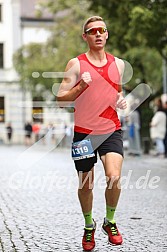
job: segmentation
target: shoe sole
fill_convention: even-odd
[[[84,250],[83,248],[83,252],[91,252],[95,251],[95,248],[91,249],[93,250]]]
[[[108,238],[108,242],[109,244],[114,246],[121,245],[122,245],[123,242],[118,244],[115,244],[109,241],[109,236]],[[103,226],[101,229],[103,233],[107,236],[108,236],[108,234],[103,228]]]

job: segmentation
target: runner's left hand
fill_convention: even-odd
[[[118,93],[118,98],[116,107],[120,109],[126,109],[127,108],[127,104],[125,98]]]

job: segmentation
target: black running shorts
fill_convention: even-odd
[[[93,157],[85,158],[87,159],[74,160],[76,170],[78,171],[85,172],[89,172],[97,161],[97,153],[98,153],[100,157],[106,154],[106,153],[113,152],[117,153],[123,156],[123,142],[122,131],[121,129],[116,131],[115,132],[103,135],[90,135],[82,133],[74,132],[74,135],[73,142],[77,142],[82,140],[86,138],[91,140],[92,146],[94,150],[95,156]]]

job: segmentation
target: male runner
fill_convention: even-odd
[[[111,244],[119,245],[122,244],[122,237],[117,227],[114,215],[120,194],[121,189],[119,183],[123,158],[123,146],[121,126],[116,110],[117,108],[126,109],[126,102],[122,94],[121,79],[124,69],[124,65],[123,61],[104,51],[104,49],[108,35],[106,24],[100,16],[94,16],[87,19],[83,27],[83,39],[87,42],[89,49],[86,53],[82,54],[77,57],[70,60],[66,66],[65,75],[58,92],[57,99],[60,103],[65,101],[68,102],[74,101],[75,106],[74,119],[74,136],[72,150],[72,154],[79,179],[78,195],[83,214],[85,221],[84,235],[82,241],[82,246],[85,251],[91,251],[95,246],[94,234],[96,229],[96,223],[92,216],[93,191],[94,171],[94,166],[97,161],[97,154],[98,152],[104,168],[106,179],[106,189],[105,193],[106,203],[106,214],[102,228],[105,234],[108,235],[108,239]]]

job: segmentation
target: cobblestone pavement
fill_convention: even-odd
[[[70,155],[70,150],[66,149],[56,149],[47,153],[46,147],[42,146],[32,151],[28,151],[24,146],[0,146],[0,223],[0,251],[5,252],[49,252],[82,251],[81,240],[84,224],[77,196],[77,176]],[[95,235],[96,241],[96,247],[95,251],[134,252],[151,252],[156,251],[163,252],[167,251],[167,159],[160,159],[148,156],[136,157],[129,157],[125,155],[123,167],[122,180],[122,192],[117,210],[116,217],[118,226],[123,235],[124,241],[123,245],[119,246],[112,246],[107,243],[107,237],[101,232],[101,227],[105,213],[105,208],[104,193],[105,183],[103,170],[100,161],[96,164],[96,169],[94,195],[94,209],[93,214],[97,224],[97,230]]]

